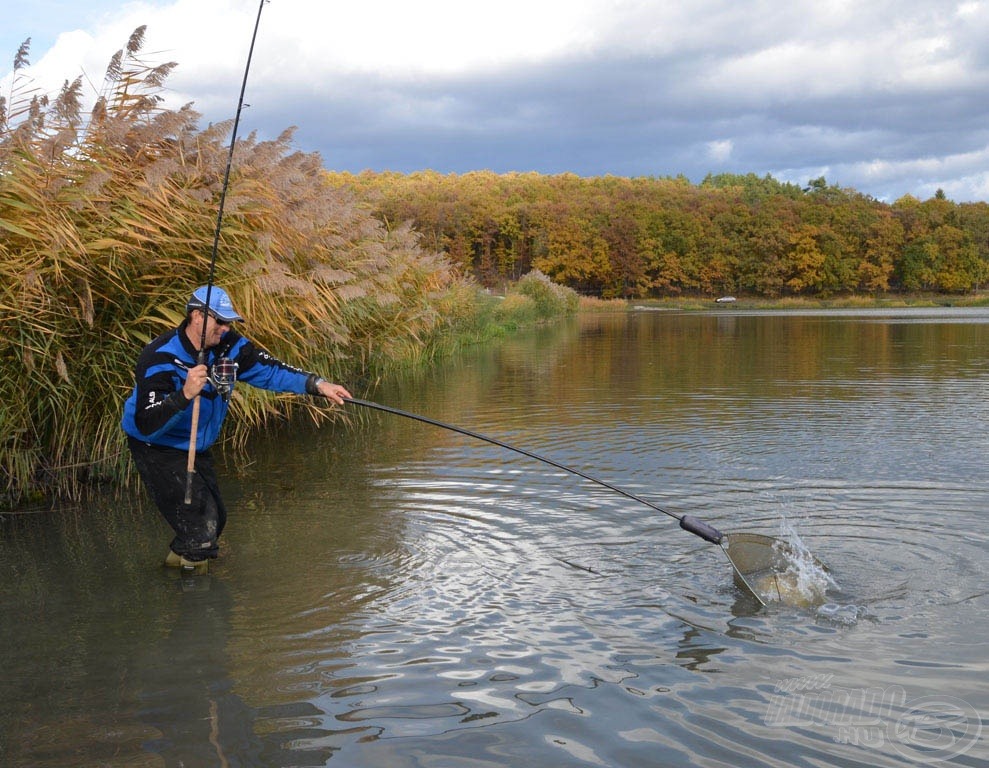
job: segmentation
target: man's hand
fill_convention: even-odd
[[[331,400],[338,405],[344,405],[343,397],[351,398],[352,396],[347,389],[340,385],[331,383],[324,380],[319,382],[317,389],[321,395]]]
[[[184,396],[190,401],[200,394],[206,384],[208,377],[207,365],[201,364],[188,369],[185,382],[182,389]]]

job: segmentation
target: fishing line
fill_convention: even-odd
[[[228,188],[236,141],[248,79],[263,8],[267,0],[261,0],[259,4],[240,91],[228,152],[214,232],[203,315],[202,332],[197,364],[203,365],[206,360],[207,323],[213,285],[226,196]],[[192,502],[192,490],[195,467],[196,448],[200,405],[200,397],[198,394],[193,404],[193,408],[187,467],[186,489],[184,502],[189,506]]]

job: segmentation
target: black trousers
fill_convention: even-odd
[[[212,459],[209,449],[196,455],[191,504],[185,504],[188,453],[178,449],[150,444],[128,437],[128,446],[139,474],[157,507],[176,534],[169,546],[175,553],[193,561],[217,557],[218,541],[225,525],[227,514],[219,490]]]

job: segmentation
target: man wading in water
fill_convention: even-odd
[[[205,569],[209,560],[216,557],[227,514],[220,495],[209,448],[217,438],[228,409],[229,397],[237,380],[262,389],[327,397],[339,406],[352,395],[343,387],[277,360],[231,327],[233,323],[242,321],[223,288],[202,286],[196,290],[187,305],[187,317],[177,328],[158,337],[142,350],[136,365],[134,389],[125,403],[122,424],[136,468],[156,505],[175,533],[164,563],[169,566]],[[193,403],[198,395],[200,400],[191,504],[185,501]],[[199,346],[205,338],[205,364],[198,364]]]

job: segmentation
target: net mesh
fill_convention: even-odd
[[[788,542],[779,538],[751,533],[732,533],[725,536],[721,544],[732,565],[736,585],[753,595],[764,605],[774,602],[796,605],[813,605],[821,600],[830,581],[826,567],[808,552],[798,551]]]

